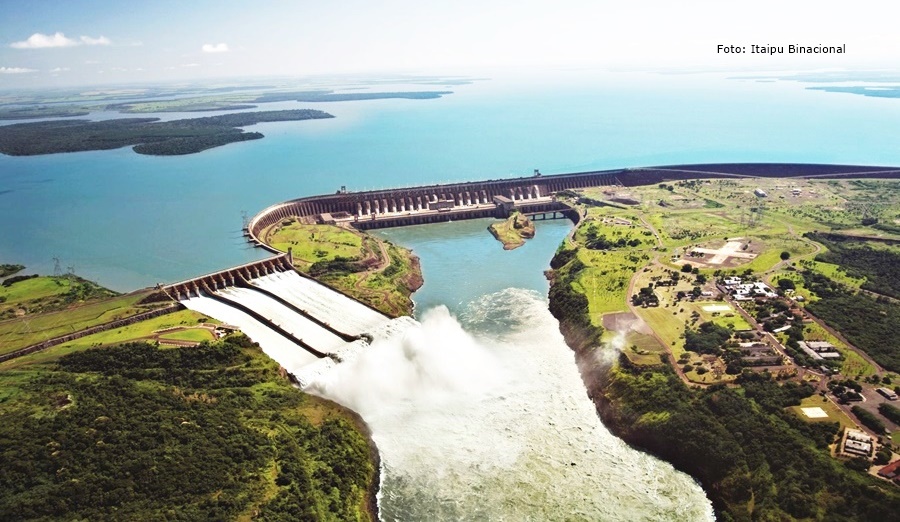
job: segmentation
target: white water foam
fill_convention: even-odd
[[[710,503],[697,483],[668,464],[627,446],[602,425],[586,393],[570,349],[566,346],[544,300],[535,292],[510,289],[485,297],[471,304],[456,320],[444,306],[427,311],[420,322],[378,341],[351,360],[337,365],[314,378],[307,389],[344,404],[361,414],[372,429],[383,463],[381,514],[383,520],[651,520],[704,521],[713,519]]]
[[[271,292],[297,307],[309,313],[317,319],[330,325],[340,331],[352,335],[368,333],[386,321],[385,316],[348,297],[294,272],[279,272],[251,280],[253,284]]]
[[[187,308],[208,316],[233,325],[239,326],[242,332],[259,344],[265,353],[289,371],[301,368],[319,360],[316,356],[298,346],[273,330],[242,311],[211,298],[204,296],[200,296],[181,301]]]

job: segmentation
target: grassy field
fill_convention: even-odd
[[[14,284],[8,287],[0,286],[0,297],[6,299],[1,306],[5,308],[14,306],[27,301],[63,294],[71,288],[72,283],[69,279],[48,277],[45,276],[21,281]]]
[[[833,402],[818,395],[813,395],[802,400],[800,406],[789,407],[788,410],[793,411],[798,417],[807,422],[837,422],[841,424],[841,428],[856,428],[856,424],[838,407]],[[819,419],[809,418],[803,412],[800,408],[810,408],[813,407],[819,407],[827,413],[828,417]]]
[[[656,242],[651,232],[644,227],[633,215],[630,219],[614,214],[598,214],[594,217],[587,220],[576,230],[573,239],[577,242],[586,246],[592,238],[602,237],[613,243],[624,241],[628,243],[627,247],[617,247],[630,251],[646,250],[655,246]]]
[[[578,251],[578,257],[588,266],[578,276],[576,283],[578,290],[585,294],[588,299],[591,320],[596,325],[602,325],[602,315],[611,312],[627,310],[627,288],[631,277],[637,269],[637,265],[644,262],[632,254],[618,251],[609,252],[591,251],[583,248]]]
[[[92,282],[73,275],[63,276],[39,276],[16,282],[8,286],[0,286],[0,320],[26,316],[33,314],[50,312],[64,309],[74,306],[119,295]]]
[[[622,352],[632,363],[644,365],[660,364],[661,358],[667,358],[668,350],[657,341],[653,336],[633,331],[629,331],[624,336]],[[607,338],[607,335],[612,336],[611,332],[604,332],[604,342]]]
[[[710,321],[722,326],[730,328],[736,331],[751,330],[751,326],[744,318],[734,307],[727,303],[716,301],[696,301],[683,303],[684,312],[680,312],[680,314],[686,314],[689,318],[692,313],[696,312],[700,318],[698,322],[705,322]],[[728,306],[729,310],[715,311],[704,310],[710,306],[723,307]]]
[[[526,239],[533,237],[535,232],[534,226],[527,217],[515,211],[507,220],[493,223],[489,226],[489,230],[496,239],[502,243],[505,250],[509,250],[524,245]]]
[[[306,269],[317,261],[331,261],[337,257],[356,258],[363,255],[363,234],[347,228],[330,225],[319,225],[303,224],[293,220],[285,220],[266,232],[264,236],[268,244],[284,252],[291,248],[295,266],[302,270]]]
[[[66,354],[92,347],[112,345],[139,339],[150,340],[157,338],[161,340],[167,339],[193,341],[213,340],[213,336],[208,330],[196,328],[201,320],[207,323],[218,323],[215,320],[189,310],[184,310],[161,316],[113,330],[98,333],[52,347],[45,350],[0,363],[0,371],[21,367],[36,363],[44,363],[55,360]],[[155,331],[178,326],[192,329],[155,334]]]
[[[147,311],[149,308],[137,305],[149,292],[142,292],[125,295],[82,305],[62,311],[25,316],[0,322],[0,353],[7,353],[48,339]]]
[[[411,293],[421,286],[422,278],[418,260],[410,250],[385,242],[384,246],[390,261],[385,268],[365,272],[324,274],[321,279],[344,293],[357,299],[390,316],[409,315],[412,311]],[[369,237],[367,243],[382,240]],[[382,252],[378,252],[379,259]]]

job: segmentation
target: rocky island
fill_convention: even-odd
[[[502,222],[490,225],[488,229],[495,238],[502,243],[505,250],[511,250],[523,245],[526,239],[533,238],[535,233],[535,227],[528,217],[518,212],[514,212],[508,219]]]

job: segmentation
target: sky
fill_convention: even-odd
[[[583,67],[653,69],[777,69],[891,67],[900,62],[900,31],[895,30],[894,3],[883,0],[834,1],[830,0],[758,0],[751,2],[644,0],[611,2],[604,0],[321,0],[267,1],[207,0],[0,0],[0,89],[203,80],[213,78],[395,72],[446,74],[497,68],[535,70],[557,67]],[[751,55],[750,45],[846,45],[846,55]],[[719,44],[745,47],[747,54],[718,53]]]

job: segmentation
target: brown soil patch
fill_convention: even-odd
[[[635,314],[631,312],[606,313],[602,318],[602,325],[607,330],[621,333],[625,333],[632,331],[647,335],[652,335],[653,333],[649,326],[640,318]]]

